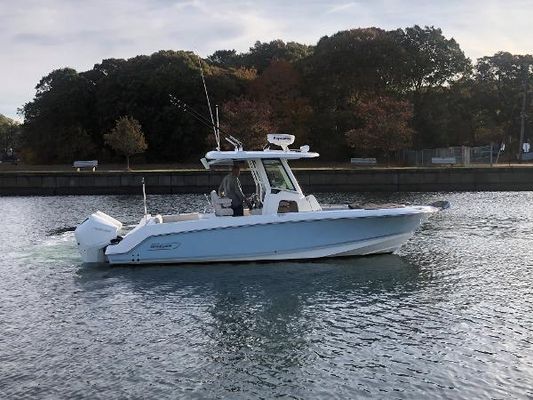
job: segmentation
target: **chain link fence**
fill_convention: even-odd
[[[417,150],[405,150],[399,153],[398,162],[404,165],[411,166],[422,166],[451,165],[456,165],[467,166],[473,164],[493,164],[499,161],[501,154],[497,145],[487,145],[474,147],[464,146],[460,146],[444,148],[427,149]]]

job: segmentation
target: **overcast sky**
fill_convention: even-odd
[[[314,44],[324,35],[331,35],[340,30],[373,26],[390,29],[415,25],[440,27],[446,37],[454,37],[471,60],[503,50],[518,54],[533,53],[533,0],[355,0],[315,0],[305,1],[269,0],[255,1],[233,0],[17,0],[0,0],[0,113],[17,119],[17,109],[33,98],[35,84],[53,69],[69,66],[83,72],[106,58],[127,58],[142,54],[150,54],[161,49],[192,50],[204,57],[219,49],[235,49],[240,52],[248,50],[256,40],[269,41],[276,39]]]

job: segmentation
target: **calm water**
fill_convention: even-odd
[[[453,399],[524,399],[533,397],[533,193],[464,193],[460,194],[320,195],[320,202],[383,201],[426,203],[446,197],[453,207],[432,218],[397,255],[307,262],[95,268],[81,266],[71,229],[97,208],[127,223],[134,223],[142,213],[141,197],[96,196],[0,198],[4,221],[0,236],[0,399],[78,399],[248,398],[343,399],[352,398]],[[163,213],[201,209],[206,205],[202,196],[149,196],[149,209]]]

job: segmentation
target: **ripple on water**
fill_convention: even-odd
[[[376,202],[427,203],[447,197],[453,207],[429,220],[397,255],[300,262],[134,267],[81,267],[71,229],[97,208],[128,223],[134,223],[142,212],[141,196],[32,197],[0,198],[7,222],[0,236],[0,390],[5,398],[302,398],[422,398],[435,399],[510,398],[525,399],[533,396],[531,381],[533,374],[533,313],[532,244],[533,213],[529,206],[533,193],[373,194],[336,194],[317,195],[325,203]],[[206,206],[202,195],[149,196],[150,209],[157,212],[190,211]]]

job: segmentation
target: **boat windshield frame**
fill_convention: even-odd
[[[276,190],[294,192],[298,192],[297,188],[285,166],[281,159],[277,158],[272,158],[266,159],[266,158],[261,160],[267,177],[269,186],[271,190]],[[269,168],[269,166],[273,166],[276,168]]]
[[[255,192],[260,200],[263,201],[266,190],[265,184],[261,178],[261,176],[258,164],[261,164],[257,159],[248,160],[248,167],[249,169],[255,184]]]

